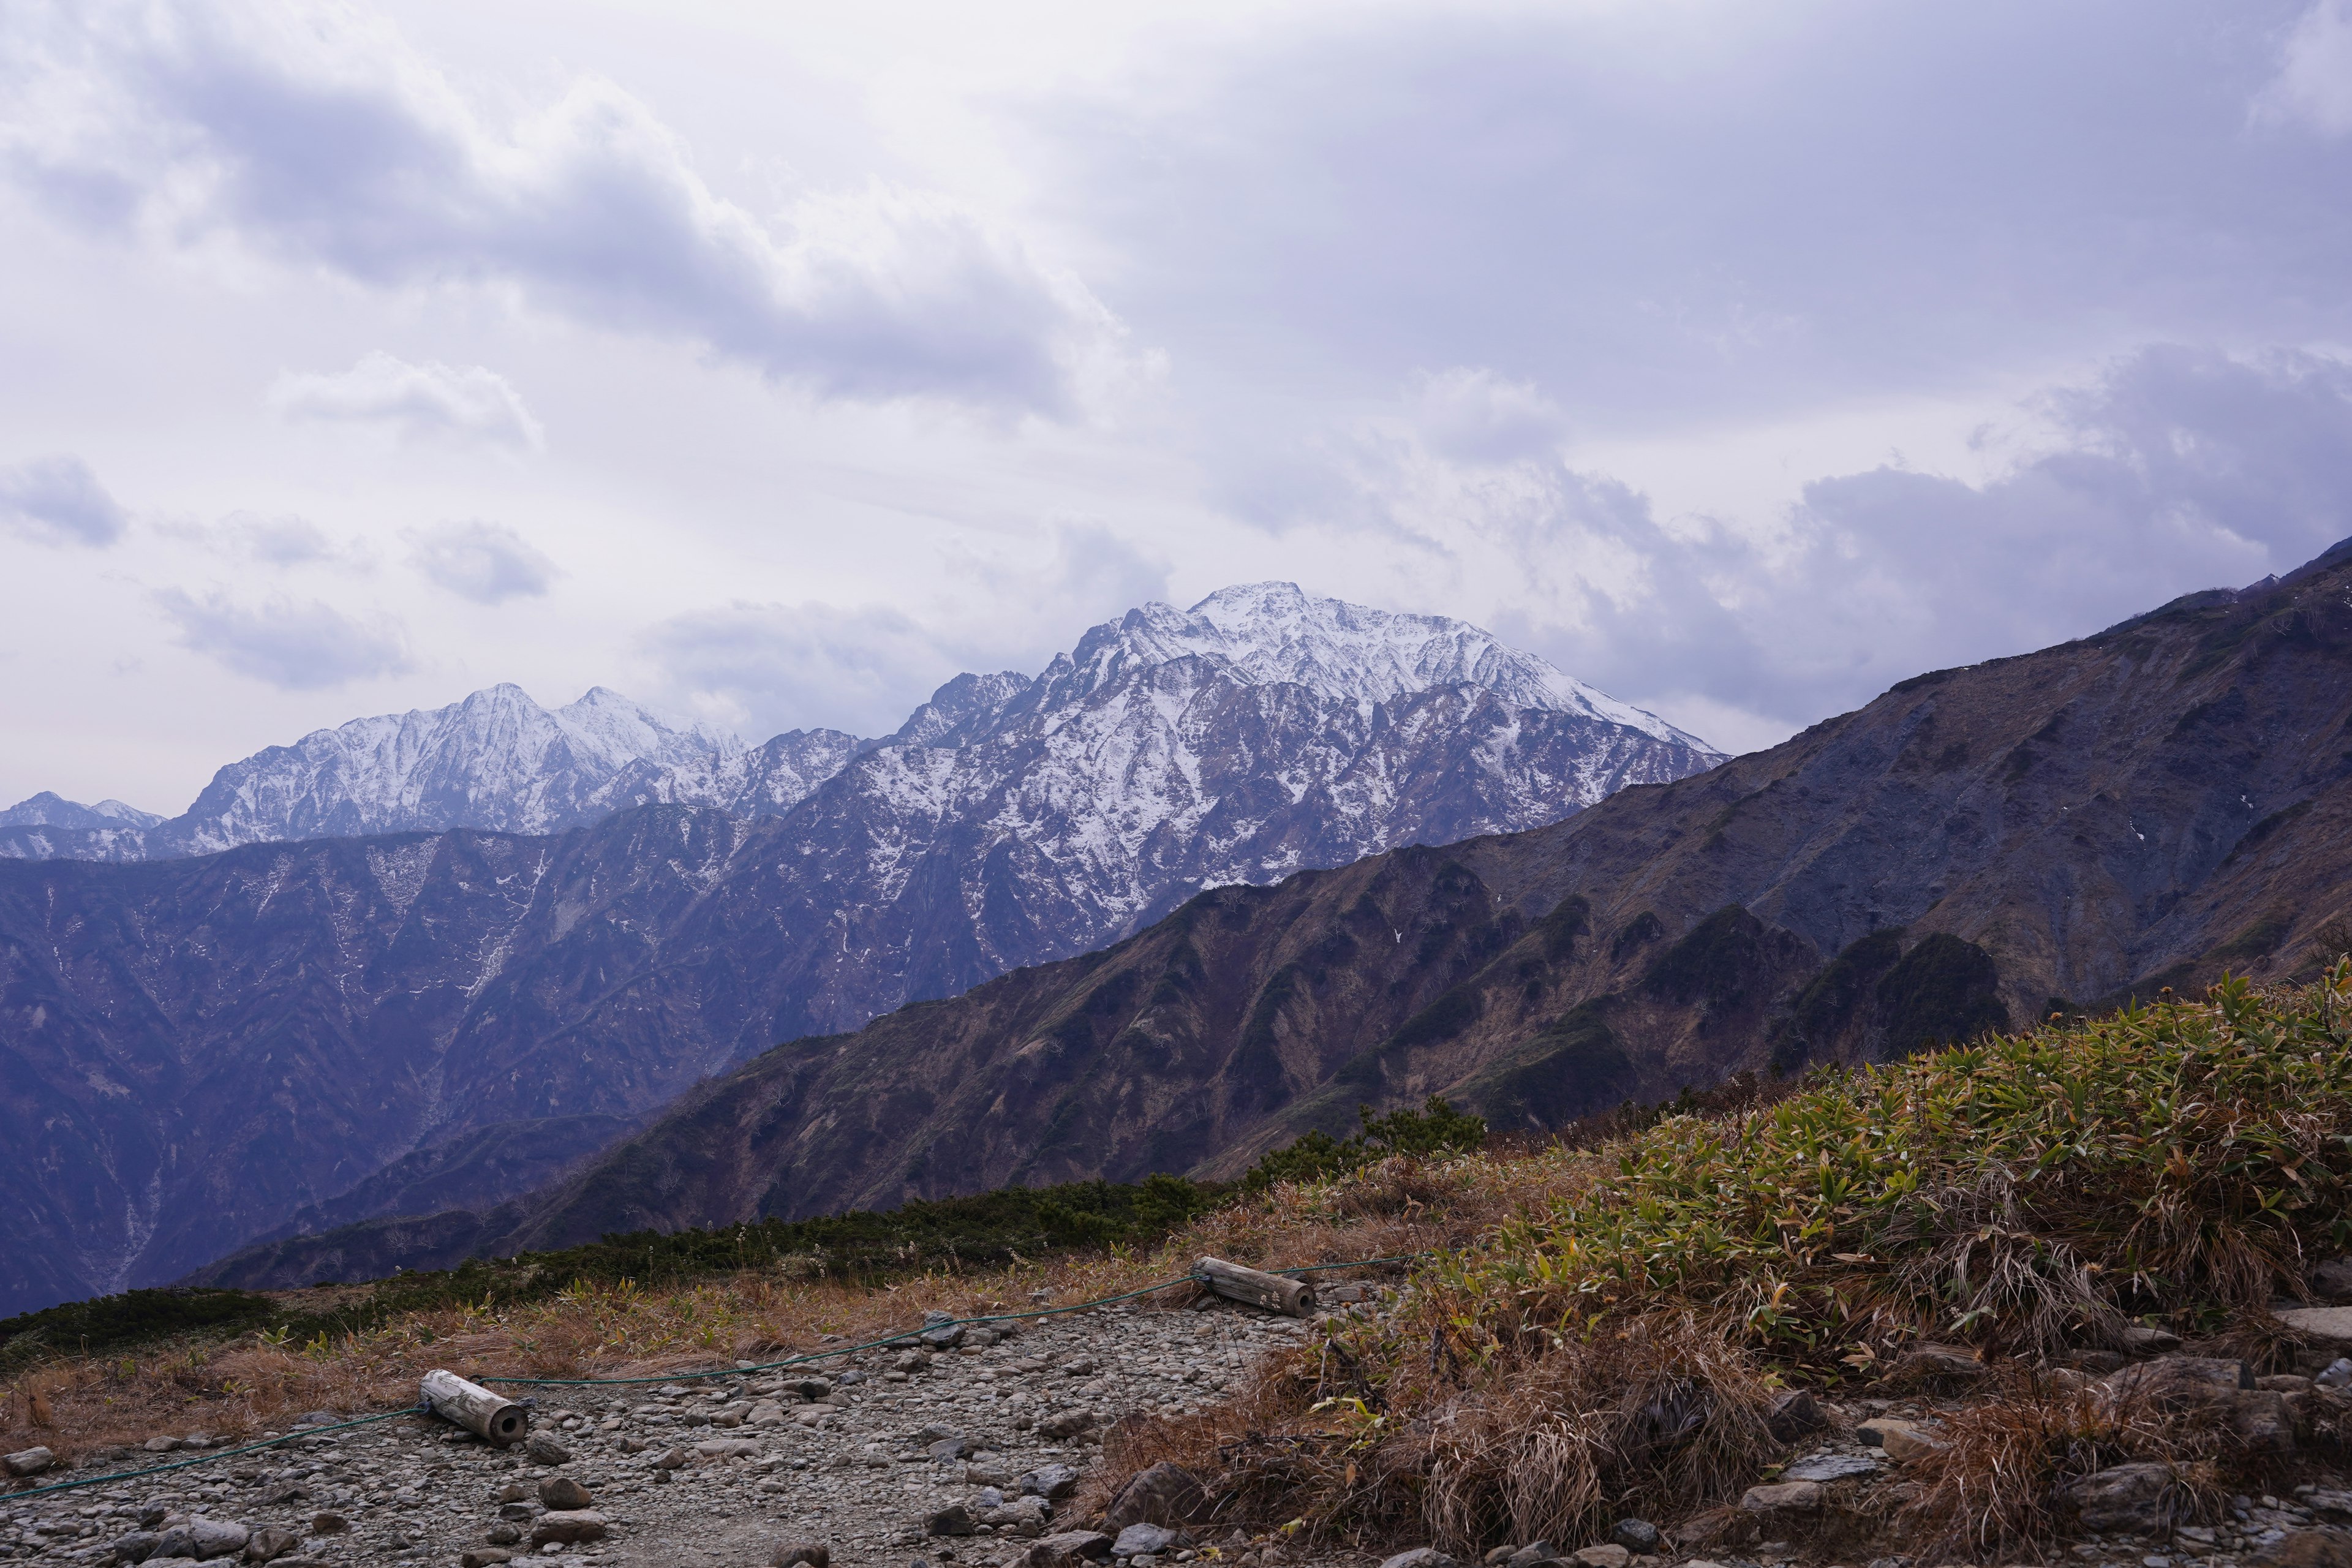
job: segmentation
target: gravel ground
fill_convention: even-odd
[[[1015,1568],[1037,1541],[1071,1527],[1064,1500],[1097,1454],[1098,1431],[1131,1412],[1191,1408],[1224,1394],[1261,1355],[1308,1335],[1308,1324],[1223,1303],[1203,1310],[1147,1310],[1126,1305],[1038,1321],[1009,1332],[969,1330],[961,1345],[848,1353],[810,1367],[647,1385],[541,1389],[531,1444],[500,1451],[432,1418],[405,1417],[161,1476],[34,1500],[0,1496],[0,1558],[89,1566],[143,1562],[146,1568],[227,1568],[397,1563],[470,1568],[507,1560],[559,1568],[742,1568],[772,1563],[786,1542],[820,1543],[836,1568]],[[2212,1526],[2182,1528],[2164,1542],[2129,1534],[2070,1542],[2074,1568],[2235,1568],[2266,1562],[2315,1528],[2352,1526],[2352,1489],[2326,1474],[2284,1496],[2239,1497]],[[1825,1503],[1900,1481],[1861,1428],[1865,1419],[1935,1425],[1937,1404],[1870,1400],[1827,1409],[1828,1426],[1746,1503],[1811,1482]],[[1562,1542],[1520,1553],[1544,1568],[1769,1568],[1808,1554],[1770,1538],[1776,1513],[1763,1513],[1744,1551],[1676,1552],[1670,1542]],[[1271,1568],[1276,1554],[1233,1538],[1214,1541],[1222,1568]],[[1197,1559],[1181,1542],[1125,1568],[1171,1568]],[[1369,1568],[1371,1558],[1284,1559],[1281,1568]],[[1916,1568],[1864,1552],[1869,1568]]]
[[[698,1568],[768,1563],[782,1542],[823,1542],[836,1566],[907,1565],[914,1557],[976,1568],[1019,1560],[1034,1538],[1055,1531],[1057,1501],[1022,1501],[1021,1479],[1058,1464],[1081,1471],[1096,1458],[1098,1429],[1133,1411],[1192,1407],[1224,1392],[1259,1355],[1307,1334],[1307,1323],[1222,1304],[1205,1310],[1153,1310],[1124,1306],[1034,1321],[1009,1333],[968,1330],[961,1345],[932,1351],[873,1350],[782,1372],[625,1387],[540,1388],[532,1448],[495,1449],[436,1420],[404,1418],[152,1478],[16,1504],[0,1496],[0,1557],[92,1564],[141,1559],[159,1568],[193,1543],[222,1568],[253,1556],[228,1544],[238,1530],[278,1563],[448,1563],[499,1548],[554,1568]],[[544,1506],[541,1484],[558,1477],[579,1483],[603,1523],[603,1540],[534,1544],[533,1535],[563,1534],[571,1510]],[[959,1503],[973,1520],[972,1534],[927,1537],[926,1520]]]

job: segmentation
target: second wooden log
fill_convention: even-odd
[[[427,1373],[421,1381],[421,1394],[436,1414],[503,1447],[521,1439],[527,1429],[529,1416],[522,1406],[449,1372],[437,1369]]]
[[[1316,1311],[1318,1304],[1313,1288],[1301,1280],[1267,1273],[1205,1256],[1197,1261],[1194,1273],[1218,1295],[1302,1319]]]

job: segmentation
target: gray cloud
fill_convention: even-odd
[[[1433,557],[1461,557],[1465,542],[1429,531],[1428,514],[1467,517],[1468,533],[1502,551],[1543,609],[1502,615],[1497,627],[1607,689],[1692,719],[1709,711],[1752,736],[1777,735],[1863,701],[1913,673],[2031,649],[2088,633],[2198,587],[2239,585],[2303,562],[2352,531],[2352,364],[2303,352],[2241,358],[2209,350],[2158,345],[2120,361],[2095,382],[2044,399],[2056,436],[2047,448],[1982,485],[1887,466],[1811,482],[1772,538],[1758,540],[1702,518],[1664,526],[1644,498],[1618,482],[1539,458],[1455,472],[1433,509],[1423,451],[1381,470],[1358,465],[1349,480],[1370,502],[1422,506],[1394,525],[1423,535]]]
[[[1064,212],[1129,258],[1117,304],[1150,342],[1214,346],[1184,364],[1226,460],[1290,441],[1297,422],[1267,419],[1266,400],[1286,392],[1326,402],[1449,363],[1488,366],[1501,382],[1534,384],[1585,432],[1687,428],[1906,390],[1947,389],[2152,338],[2250,342],[2352,342],[2352,206],[2325,198],[2352,176],[2346,142],[2246,132],[2248,107],[2279,71],[2281,38],[2309,8],[2305,0],[2249,0],[2221,11],[2194,0],[1876,6],[1797,0],[1780,6],[1403,9],[1275,34],[1269,47],[1186,61],[1191,93],[1124,93],[1038,111],[1032,150]]]
[[[490,605],[514,597],[543,595],[559,572],[555,563],[508,526],[478,521],[448,523],[434,529],[410,531],[411,563],[431,582],[460,597]]]
[[[88,466],[78,458],[61,454],[0,469],[0,525],[17,534],[45,543],[106,547],[121,539],[129,521],[124,509],[109,494]]]
[[[289,690],[322,689],[356,680],[403,673],[411,668],[403,632],[396,623],[383,619],[365,625],[320,602],[274,598],[258,606],[241,605],[216,591],[200,599],[175,588],[156,593],[154,602],[174,626],[180,645],[215,660],[236,673]]]
[[[268,405],[289,420],[368,425],[386,428],[404,439],[534,450],[542,445],[542,430],[513,387],[502,377],[483,366],[454,367],[436,362],[415,365],[381,351],[363,355],[349,371],[330,374],[287,373],[278,378],[268,393]]]
[[[1126,360],[1119,324],[1078,282],[1036,262],[1017,239],[949,197],[885,185],[802,197],[773,225],[716,193],[693,165],[681,138],[609,82],[581,79],[554,101],[505,127],[483,120],[440,71],[386,28],[340,10],[251,1],[189,9],[116,5],[45,8],[19,41],[18,110],[0,122],[0,137],[23,184],[67,216],[113,228],[128,205],[151,231],[183,238],[226,232],[274,254],[377,286],[502,285],[585,324],[686,338],[825,395],[862,399],[938,397],[1014,412],[1069,416]]]

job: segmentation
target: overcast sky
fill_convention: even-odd
[[[1765,745],[1913,673],[2084,635],[2190,588],[2255,581],[2352,534],[2352,0],[1452,5],[774,5],[512,0],[350,5],[0,4],[0,804],[42,788],[175,813],[222,762],[356,715],[440,704],[505,679],[554,705],[597,683],[751,738],[809,723],[877,733],[960,668],[1034,668],[1087,626],[1137,603],[1273,576],[1358,602],[1466,616],[1732,750]]]

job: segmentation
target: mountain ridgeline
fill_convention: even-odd
[[[700,1082],[790,1038],[854,1030],[877,1015],[1120,939],[1209,886],[1263,883],[1397,847],[1549,824],[1628,784],[1681,777],[1721,760],[1695,739],[1457,621],[1372,611],[1266,584],[1216,594],[1189,611],[1150,605],[1095,628],[1038,675],[961,676],[878,742],[803,731],[719,764],[607,692],[551,713],[508,688],[444,710],[344,726],[223,770],[203,820],[261,840],[205,856],[0,860],[0,1313],[174,1278],[252,1238],[431,1210],[478,1211],[544,1184]],[[12,830],[161,834],[171,825],[126,825]],[[641,784],[655,803],[607,809]]]
[[[1632,787],[1556,826],[1436,847],[1412,847],[1266,886],[1218,887],[1109,949],[999,976],[954,999],[908,1005],[854,1032],[796,1039],[704,1086],[566,1178],[513,1204],[277,1240],[206,1269],[212,1283],[286,1284],[583,1241],[607,1232],[806,1215],[999,1186],[1171,1171],[1228,1176],[1306,1131],[1346,1131],[1359,1112],[1445,1097],[1504,1128],[1537,1129],[1742,1071],[1871,1059],[2218,977],[2301,973],[2352,946],[2352,541],[2283,581],[2191,596],[2078,643],[1906,680],[1865,707],[1692,778]]]

